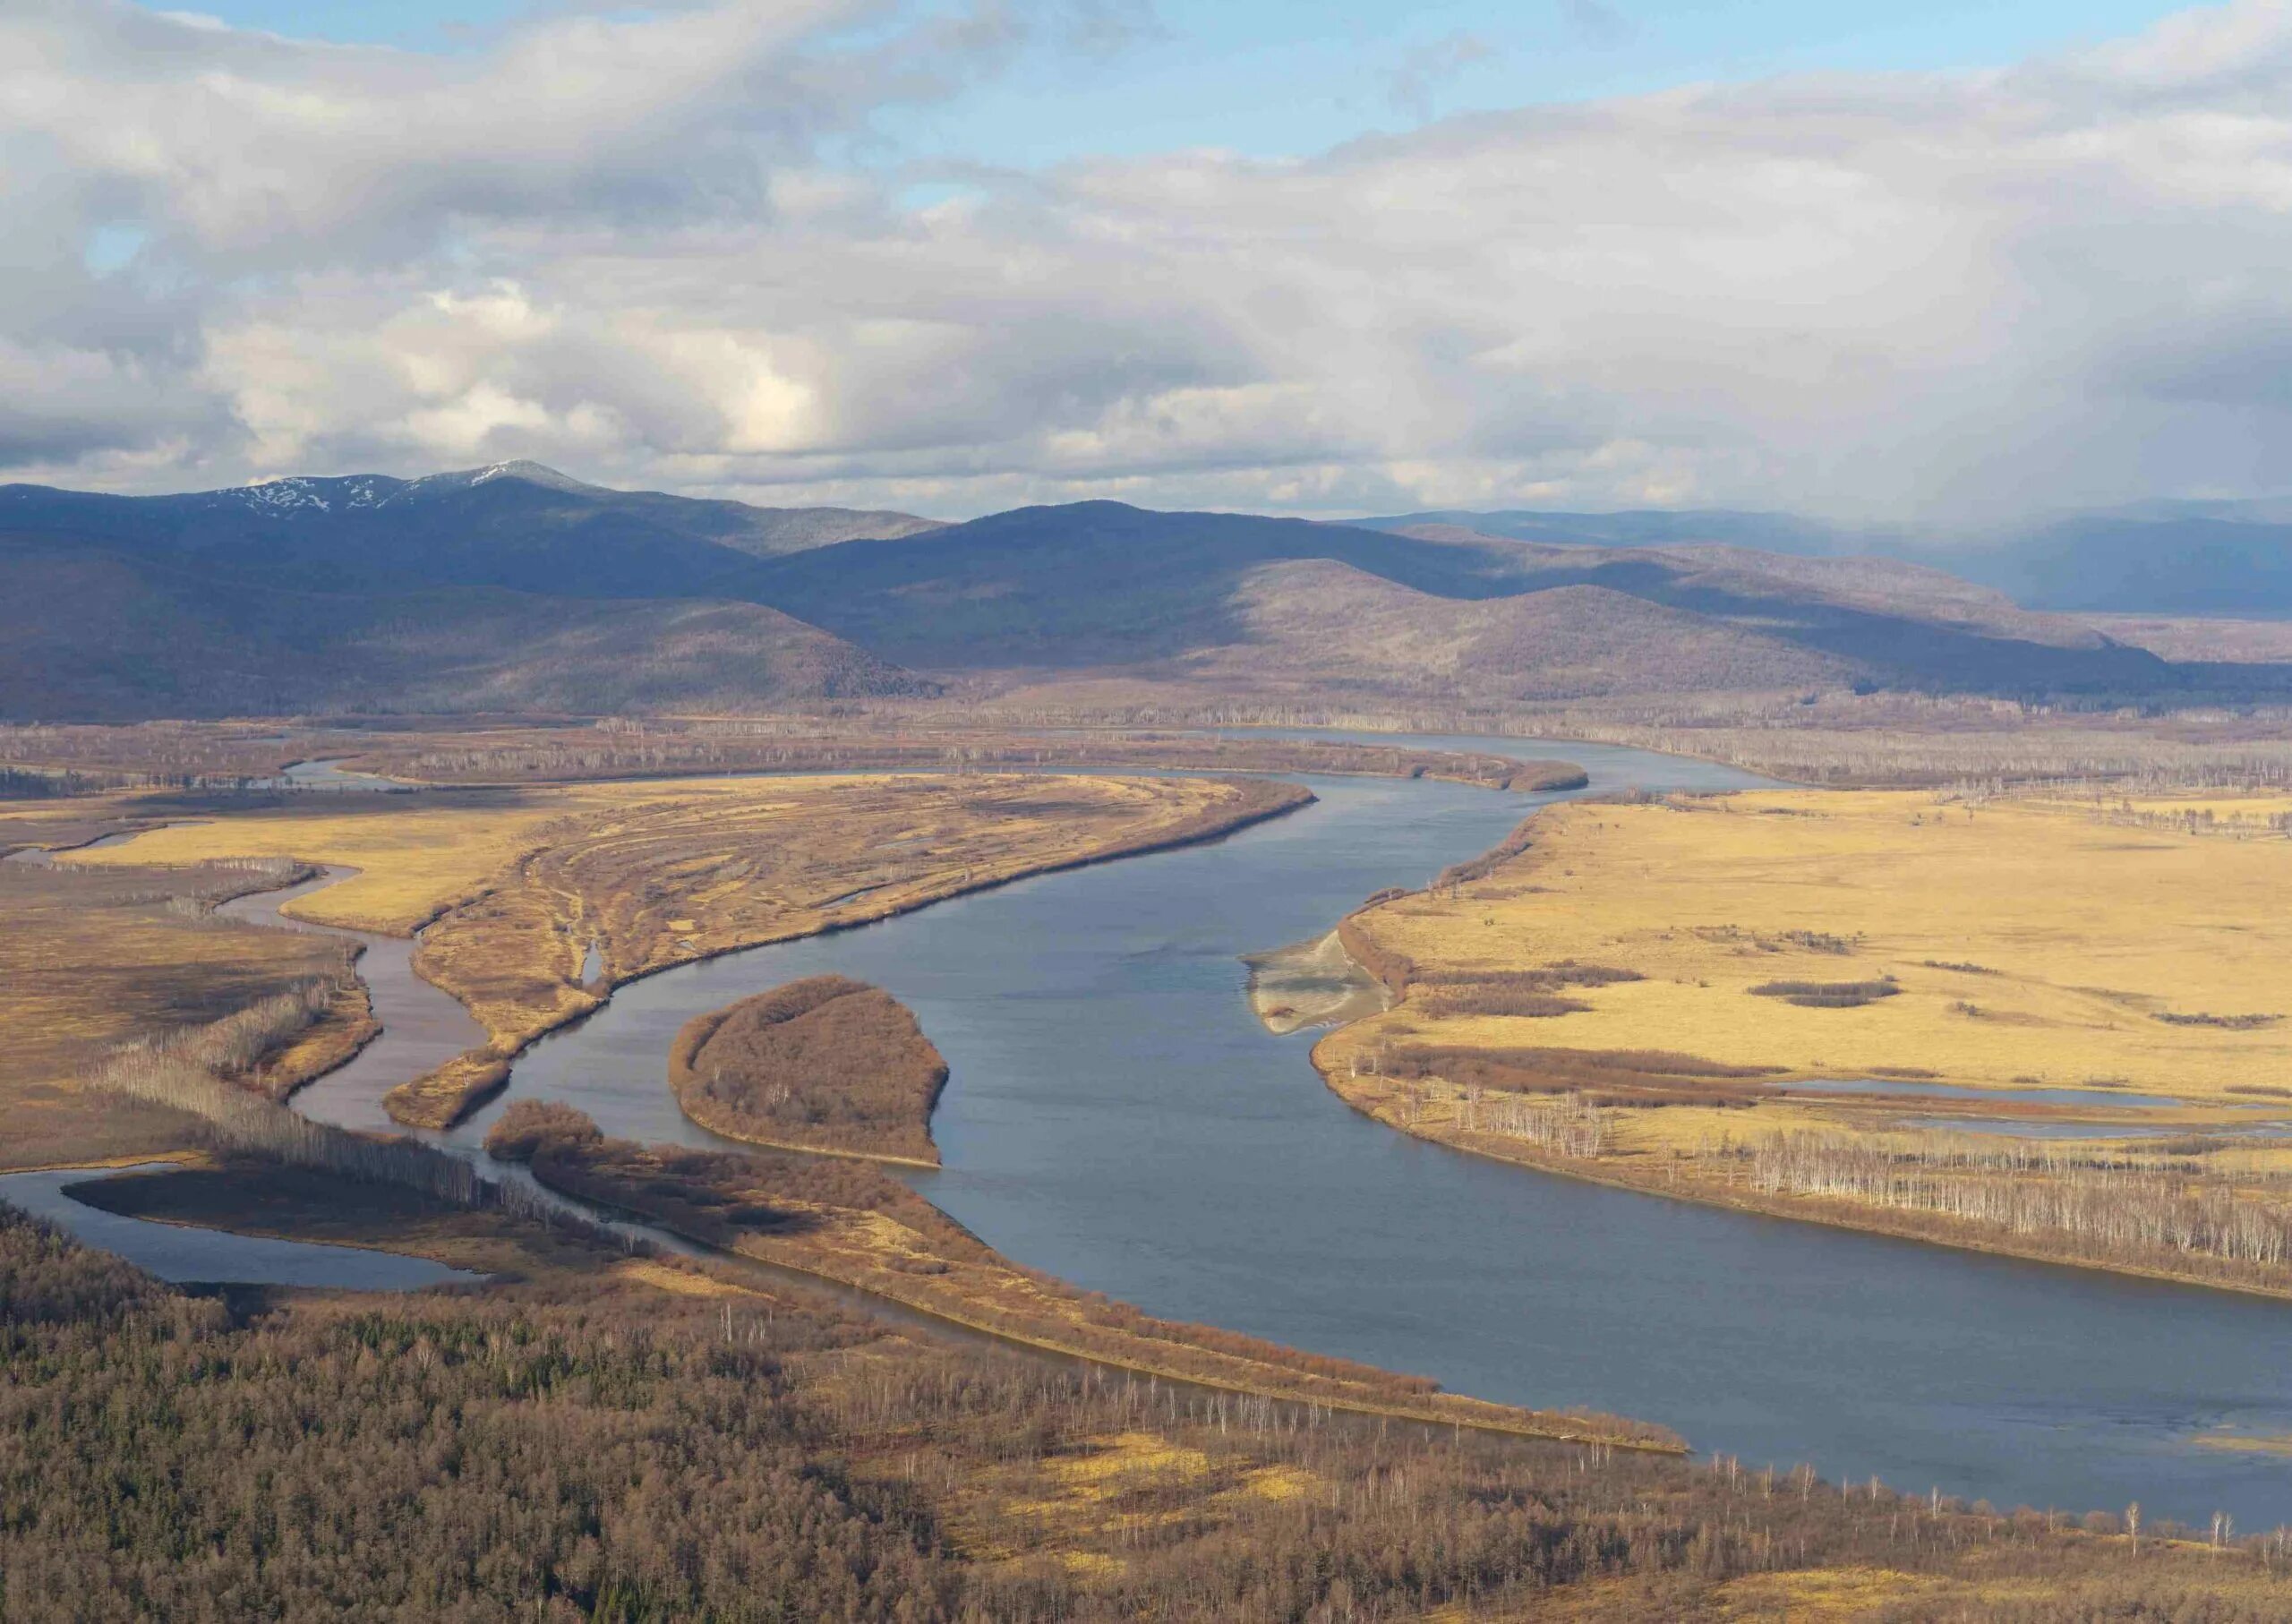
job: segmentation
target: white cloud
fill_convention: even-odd
[[[1333,511],[1412,506],[1723,502],[1877,516],[1985,515],[2182,490],[2279,487],[2292,447],[2292,8],[2265,0],[2192,13],[2103,50],[1980,74],[1822,76],[1471,117],[1279,161],[1193,151],[1036,173],[857,168],[834,158],[880,106],[938,92],[1004,60],[1022,22],[995,9],[952,21],[882,16],[859,0],[690,6],[625,17],[557,16],[452,59],[300,44],[91,0],[27,0],[0,16],[0,197],[16,252],[0,272],[0,469],[70,483],[152,489],[297,471],[409,470],[523,454],[609,482],[958,512],[1074,496]],[[1086,4],[1061,27],[1127,13]]]

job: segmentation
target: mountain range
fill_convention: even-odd
[[[1783,513],[1710,509],[1582,513],[1551,511],[1427,512],[1354,521],[1362,526],[1403,532],[1431,525],[1452,525],[1518,540],[1607,546],[1733,545],[1775,553],[1832,557],[1883,556],[1925,564],[1997,590],[2031,609],[2074,612],[2292,617],[2292,498],[2240,501],[2154,500],[2110,509],[2063,515],[2005,531],[1963,534],[1898,526],[1846,526]]]
[[[901,513],[761,507],[587,485],[534,463],[510,463],[409,481],[374,475],[297,479],[181,496],[124,497],[23,485],[0,487],[0,715],[12,720],[389,712],[723,713],[822,700],[1120,685],[1184,699],[1509,703],[1636,694],[1898,688],[2115,704],[2272,697],[2292,688],[2292,667],[2247,654],[2209,659],[2206,637],[2177,622],[2168,659],[2104,620],[2025,608],[2001,589],[1894,554],[1914,550],[1902,532],[1840,532],[1809,520],[1750,513],[1424,514],[1337,525],[1230,513],[1164,513],[1106,501],[1023,508],[953,526]],[[2228,528],[2222,568],[2268,573],[2272,517],[2129,512],[2076,542],[2141,557],[2142,526]],[[2208,607],[2180,570],[2126,570],[2132,600],[2090,589],[2079,609]]]

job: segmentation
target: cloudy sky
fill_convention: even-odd
[[[786,503],[889,505],[948,517],[1080,496],[1331,515],[1441,507],[1752,506],[1869,519],[1985,524],[2059,507],[2292,488],[2292,0],[2181,11],[2126,1],[1708,4],[1635,0],[1389,4],[1363,0],[767,0],[600,7],[487,0],[236,0],[196,15],[99,0],[4,0],[0,19],[0,477],[139,491],[206,487],[295,473],[420,472],[531,456],[596,481]]]

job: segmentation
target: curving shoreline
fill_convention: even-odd
[[[694,1017],[679,1030],[669,1049],[667,1082],[685,1115],[714,1134],[744,1143],[928,1169],[942,1165],[928,1124],[948,1075],[947,1063],[921,1030],[911,1012],[879,987],[833,975],[791,982]]]
[[[1641,1169],[1620,1159],[1595,1158],[1544,1148],[1515,1135],[1477,1131],[1448,1090],[1399,1085],[1364,1062],[1357,1038],[1347,1030],[1383,1011],[1364,1011],[1314,1043],[1311,1059],[1325,1088],[1357,1114],[1397,1133],[1485,1159],[1586,1184],[1691,1204],[2086,1272],[2168,1283],[2271,1301],[2292,1301],[2292,1282],[2245,1278],[2166,1261],[2095,1257],[2068,1245],[1981,1226],[1944,1214],[1883,1208],[1829,1196],[1764,1191],[1698,1175],[1697,1167],[1671,1160]],[[1380,983],[1390,998],[1386,1010],[1404,1009],[1417,965],[1376,944],[1365,922],[1381,906],[1425,891],[1398,892],[1374,899],[1340,919],[1331,935],[1359,973]],[[1442,873],[1431,888],[1485,877],[1503,862],[1526,852],[1537,813],[1488,852]]]
[[[1074,871],[1130,857],[1209,843],[1313,804],[1316,797],[1304,787],[1277,782],[1223,780],[1240,792],[1232,806],[1190,818],[1157,833],[1127,838],[1086,852],[1020,861],[979,874],[968,869],[881,901],[863,902],[877,890],[834,900],[835,913],[787,928],[681,948],[667,957],[621,972],[609,962],[604,976],[578,989],[509,1041],[497,1035],[391,1090],[383,1102],[390,1118],[402,1125],[440,1131],[454,1127],[502,1090],[516,1060],[541,1039],[595,1012],[618,988],[647,977],[762,946],[855,929],[958,897],[977,894],[1040,876]]]
[[[627,1213],[714,1252],[811,1275],[1017,1346],[1225,1391],[1518,1436],[1604,1444],[1655,1453],[1684,1453],[1685,1446],[1666,1429],[1586,1411],[1547,1411],[1449,1393],[1429,1381],[1210,1326],[1160,1319],[1011,1261],[896,1179],[851,1166],[832,1171],[812,1157],[682,1150],[601,1137],[590,1119],[564,1106],[539,1106],[505,1116],[486,1141],[489,1156],[526,1165],[543,1185],[588,1204]]]
[[[1345,1025],[1390,1008],[1391,994],[1347,949],[1338,930],[1318,938],[1246,956],[1243,961],[1249,968],[1245,991],[1253,1013],[1274,1036],[1286,1036],[1311,1027]]]

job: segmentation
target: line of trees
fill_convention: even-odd
[[[339,968],[308,978],[211,1022],[136,1040],[110,1056],[109,1069],[147,1072],[174,1064],[242,1082],[252,1078],[263,1060],[313,1026],[329,1012],[355,978],[346,953]]]
[[[365,1183],[397,1186],[458,1207],[497,1209],[623,1244],[607,1227],[593,1223],[548,1194],[518,1183],[487,1179],[472,1161],[409,1139],[374,1137],[313,1121],[281,1103],[221,1080],[186,1052],[192,1047],[165,1040],[132,1042],[112,1051],[93,1071],[89,1082],[97,1088],[173,1108],[191,1116],[203,1142],[218,1150],[246,1153]]]
[[[2278,1272],[2292,1262],[2292,1210],[2152,1166],[2120,1165],[2044,1147],[1975,1144],[1962,1138],[1927,1144],[1879,1143],[1834,1134],[1802,1132],[1768,1137],[1749,1148],[1749,1184],[1764,1193],[1841,1198],[1891,1209],[1935,1214],[2018,1236],[2059,1237],[2103,1258],[2177,1253]]]
[[[1570,763],[1476,752],[1433,750],[1347,741],[1091,730],[1035,734],[939,726],[908,728],[849,722],[832,731],[819,722],[718,721],[624,722],[572,733],[561,730],[495,736],[477,741],[416,741],[381,755],[393,770],[432,782],[491,782],[707,772],[928,771],[943,772],[1125,767],[1432,777],[1525,791],[1581,786],[1585,775]]]
[[[1524,1139],[1554,1153],[1580,1158],[1598,1158],[1608,1147],[1612,1139],[1611,1113],[1572,1092],[1556,1098],[1501,1098],[1484,1101],[1475,1098],[1470,1103],[1473,1129]]]

